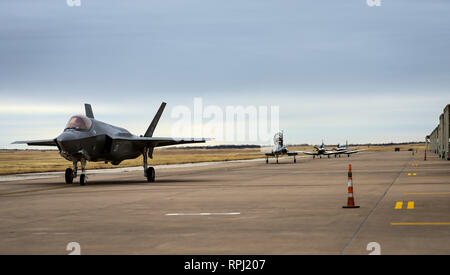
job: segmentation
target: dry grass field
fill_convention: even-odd
[[[47,172],[62,171],[71,166],[70,162],[62,158],[57,151],[23,150],[0,150],[0,175],[40,172]],[[175,149],[156,149],[154,153],[154,158],[150,160],[149,165],[176,164],[217,161],[225,161],[264,158],[264,156],[260,149]],[[424,144],[413,144],[409,145],[373,146],[368,147],[366,146],[354,147],[361,149],[368,149],[368,151],[393,151],[395,147],[399,147],[401,151],[411,149],[422,151],[424,150]],[[121,167],[133,167],[142,165],[142,157],[136,159],[124,161],[120,165],[115,166],[101,162],[96,163],[88,162],[87,169],[95,169]],[[289,150],[296,151],[313,150],[312,146],[288,146]],[[270,150],[270,146],[263,150]]]

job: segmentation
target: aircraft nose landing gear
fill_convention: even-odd
[[[82,186],[86,185],[87,181],[87,176],[85,171],[86,161],[87,160],[83,159],[81,160],[81,164],[82,174],[80,176],[80,185]]]
[[[83,175],[80,175],[80,185],[83,186],[86,184],[87,180],[87,178],[85,174],[81,174]]]

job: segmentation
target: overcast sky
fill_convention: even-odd
[[[1,0],[0,5],[0,149],[15,140],[53,138],[59,134],[72,114],[83,112],[83,103],[90,102],[98,119],[127,128],[135,134],[143,134],[162,100],[167,101],[168,107],[154,135],[171,136],[171,126],[176,120],[170,116],[172,108],[179,105],[193,107],[194,97],[201,97],[204,105],[231,106],[280,106],[280,127],[285,130],[286,143],[335,143],[348,141],[354,143],[377,142],[420,141],[434,129],[444,106],[450,102],[450,0],[381,0],[381,7],[369,7],[364,0],[330,0],[310,1],[290,0],[167,0],[161,1],[81,0],[81,7],[69,7],[64,0]]]

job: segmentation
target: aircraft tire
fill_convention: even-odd
[[[71,168],[67,168],[65,172],[65,180],[66,184],[72,184],[73,182],[73,170]]]
[[[155,171],[153,167],[149,167],[147,170],[147,182],[155,182]]]
[[[87,181],[86,180],[86,176],[85,174],[81,174],[80,177],[80,184],[81,186],[85,186]]]
[[[294,163],[296,163],[296,158],[294,158]]]

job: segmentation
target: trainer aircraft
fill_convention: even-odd
[[[348,142],[347,140],[345,145],[342,145],[338,144],[337,148],[334,148],[332,149],[336,151],[335,157],[338,156],[340,157],[341,154],[347,154],[348,158],[352,154],[364,151],[368,150],[367,149],[349,150]]]
[[[271,156],[276,158],[276,163],[278,163],[278,160],[279,156],[286,155],[295,157],[293,159],[294,163],[296,163],[296,156],[297,156],[299,152],[297,151],[289,152],[287,148],[284,146],[283,137],[283,133],[282,131],[275,134],[273,139],[274,143],[274,147],[270,153],[266,153],[266,163],[269,163],[269,157]]]
[[[326,150],[323,140],[321,146],[314,146],[315,151],[311,152],[312,151],[299,151],[302,153],[308,155],[312,155],[314,159],[317,155],[320,158],[324,155],[328,156],[329,159],[331,155],[334,155],[335,157],[339,156],[339,158],[341,154],[347,154],[349,158],[351,154],[357,153],[363,151],[367,150],[366,149],[354,150],[348,150],[348,142],[344,147],[342,144],[342,146],[338,144],[338,148],[333,148],[333,150]]]

